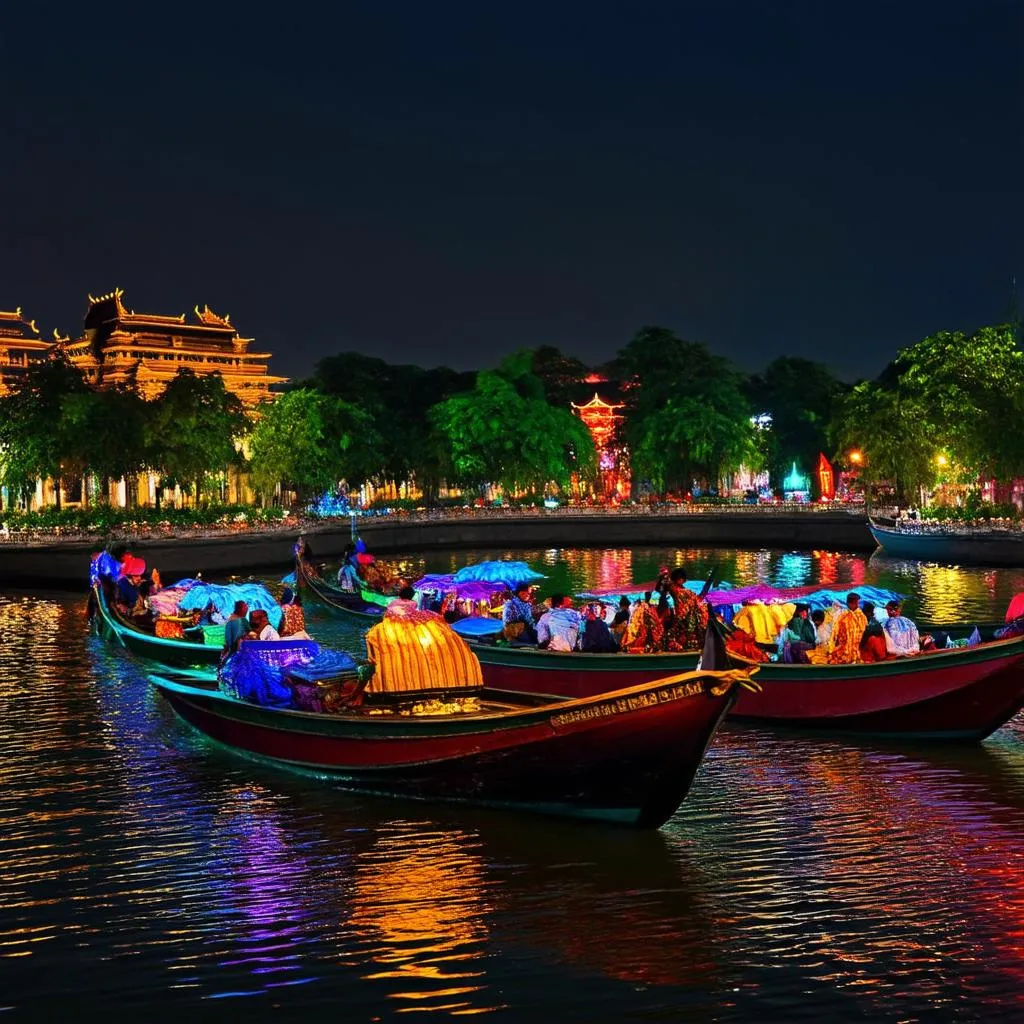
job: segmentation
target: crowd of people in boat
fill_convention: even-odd
[[[223,628],[224,639],[222,653],[225,658],[236,652],[241,641],[247,639],[266,641],[285,639],[310,639],[307,631],[301,595],[288,586],[284,587],[279,600],[280,618],[276,626],[272,624],[267,609],[250,607],[245,600],[237,600],[230,615],[224,616],[211,600],[204,608],[191,611],[170,613],[157,608],[154,598],[164,590],[159,573],[155,568],[146,571],[144,561],[129,554],[122,559],[118,575],[106,583],[108,597],[120,617],[140,630],[165,639],[178,639],[204,642],[204,632]]]
[[[980,631],[975,628],[969,637],[953,640],[945,630],[920,631],[916,623],[905,615],[900,600],[889,600],[884,607],[884,615],[879,615],[873,602],[861,602],[860,595],[852,591],[846,596],[845,606],[836,602],[827,608],[812,610],[804,603],[774,605],[751,602],[743,604],[732,618],[731,631],[726,640],[726,649],[752,660],[762,662],[773,660],[791,664],[835,665],[873,663],[961,646],[974,646],[982,642]],[[994,639],[1006,639],[1024,634],[1024,615],[1013,619],[995,632]]]

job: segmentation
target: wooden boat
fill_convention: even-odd
[[[380,620],[384,606],[363,596],[362,592],[358,593],[345,591],[327,581],[311,566],[301,558],[296,560],[295,576],[297,589],[306,596],[311,597],[319,603],[368,626]]]
[[[801,665],[755,662],[728,651],[729,662],[739,668],[760,664],[763,693],[741,693],[732,714],[734,719],[766,724],[904,738],[981,741],[1012,718],[1024,705],[1024,636],[868,664],[840,665]]]
[[[975,564],[999,566],[1024,566],[1024,531],[970,529],[925,529],[919,532],[900,528],[870,519],[869,529],[876,542],[888,555],[921,561],[957,564]]]
[[[548,651],[529,646],[505,646],[465,637],[479,660],[486,685],[492,688],[515,693],[534,694],[555,698],[584,698],[625,687],[650,683],[669,674],[696,670],[701,652],[638,654],[601,654]]]
[[[143,630],[122,615],[109,600],[102,585],[98,584],[93,587],[90,608],[96,626],[101,635],[139,656],[170,666],[181,667],[215,666],[220,662],[221,648],[194,641],[157,637],[154,633]]]
[[[686,795],[710,741],[742,685],[751,685],[747,671],[687,673],[581,700],[541,701],[482,692],[479,711],[440,715],[388,714],[372,705],[329,714],[267,708],[239,700],[190,678],[156,673],[149,678],[177,713],[205,735],[239,752],[335,780],[348,790],[386,796],[512,808],[656,829],[671,817]]]

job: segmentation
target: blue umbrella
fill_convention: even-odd
[[[486,561],[464,567],[456,572],[453,577],[453,583],[483,582],[504,584],[510,588],[522,583],[526,583],[545,578],[545,576],[532,570],[524,561]]]

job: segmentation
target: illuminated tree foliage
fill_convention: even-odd
[[[375,434],[370,415],[355,405],[307,387],[285,393],[262,407],[249,441],[251,480],[265,501],[281,482],[295,490],[303,503],[334,489],[342,479],[354,485],[368,479],[378,467],[376,459],[381,439]]]
[[[634,478],[647,481],[657,490],[689,491],[696,479],[715,486],[721,475],[757,458],[757,447],[750,421],[750,405],[743,392],[743,378],[727,359],[713,355],[704,345],[679,339],[669,329],[648,326],[636,334],[613,362],[613,371],[627,384],[624,438],[630,446]]]
[[[222,471],[240,462],[239,445],[250,426],[240,400],[226,389],[220,373],[198,376],[188,369],[182,367],[171,380],[161,395],[147,407],[148,466],[160,473],[165,486],[179,485],[185,491],[194,489],[197,500],[201,497],[202,483],[208,474]]]
[[[85,459],[85,450],[88,440],[64,411],[67,405],[90,393],[81,372],[63,358],[54,358],[37,364],[13,383],[11,393],[0,399],[0,481],[22,499],[33,490],[38,479],[49,478],[57,482],[56,501],[59,509],[61,501],[60,482],[65,473],[79,471]]]
[[[427,414],[433,405],[453,394],[472,389],[474,377],[473,373],[460,373],[445,367],[426,370],[416,366],[387,364],[384,360],[355,353],[343,353],[318,362],[312,383],[318,390],[360,407],[368,412],[376,438],[375,463],[365,478],[380,486],[413,480],[424,492],[428,503],[436,492],[442,479],[444,457],[437,434],[433,431]]]
[[[980,475],[1005,478],[1024,475],[1024,355],[1018,346],[1013,325],[985,327],[968,336],[961,332],[943,332],[926,338],[900,353],[895,363],[899,389],[920,403],[934,429],[937,445],[947,451],[953,460]]]
[[[575,473],[582,479],[592,478],[596,461],[592,439],[586,426],[568,409],[550,405],[545,399],[543,384],[529,370],[529,353],[509,357],[500,370],[478,372],[473,391],[455,395],[438,404],[429,412],[432,423],[442,438],[449,457],[449,480],[475,486],[498,484],[508,493],[543,490],[550,482],[565,490]]]
[[[841,454],[855,448],[864,454],[860,477],[866,486],[865,495],[870,502],[871,487],[886,480],[894,485],[900,503],[920,501],[920,489],[932,487],[935,479],[936,428],[925,405],[916,397],[903,394],[901,389],[870,381],[858,384],[838,402],[831,429],[832,443]]]
[[[781,357],[770,363],[764,371],[750,378],[746,388],[755,413],[769,413],[772,419],[771,428],[759,432],[759,441],[771,479],[781,483],[794,460],[806,472],[815,469],[819,453],[829,451],[828,428],[838,408],[838,401],[849,390],[822,364],[798,357]]]

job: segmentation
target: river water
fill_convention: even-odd
[[[249,1019],[432,1020],[487,1013],[497,1020],[647,1021],[832,1020],[939,1021],[1024,1020],[1024,725],[1020,717],[979,747],[949,748],[800,737],[727,725],[719,733],[687,803],[663,830],[647,835],[518,815],[352,797],[318,782],[236,758],[192,733],[148,690],[142,665],[87,633],[82,594],[0,594],[0,1012],[13,1019],[222,1017],[242,1013]],[[653,578],[660,564],[686,563],[698,577],[715,565],[732,582],[882,584],[912,595],[909,607],[932,622],[994,618],[1024,583],[1022,571],[938,568],[831,553],[636,550],[468,552],[409,560],[413,569],[444,571],[480,557],[521,557],[550,576],[550,587],[570,590]],[[310,630],[327,642],[357,644],[358,634],[310,607]]]

